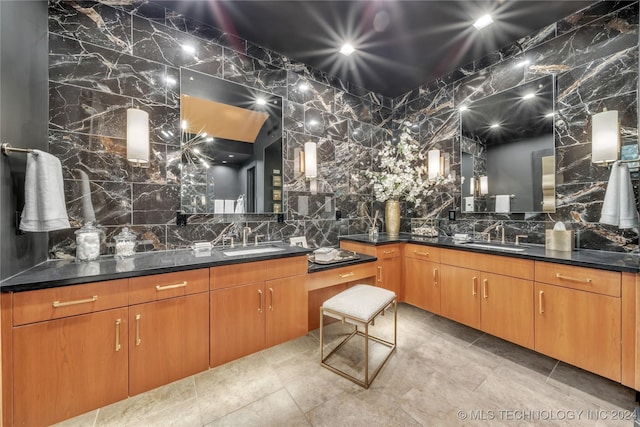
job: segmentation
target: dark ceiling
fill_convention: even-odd
[[[185,15],[209,24],[269,49],[382,95],[396,97],[484,56],[591,4],[596,1],[522,0],[422,0],[297,1],[291,0],[266,1],[250,0],[183,0],[158,2]],[[471,25],[477,18],[488,12],[492,13],[495,23],[479,31]],[[347,58],[337,52],[344,40],[350,40],[357,51]]]

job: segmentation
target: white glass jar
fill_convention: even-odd
[[[100,256],[101,238],[101,230],[90,223],[88,223],[80,229],[75,232],[76,236],[76,259],[79,261],[91,261],[95,260]]]
[[[122,259],[133,256],[135,254],[136,244],[136,234],[130,231],[128,227],[124,227],[120,233],[114,237],[115,243],[115,259]]]

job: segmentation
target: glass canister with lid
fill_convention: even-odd
[[[135,254],[136,244],[137,235],[131,231],[128,227],[124,227],[120,233],[114,237],[115,243],[115,255],[114,255],[116,259],[122,259],[133,256]]]
[[[76,259],[79,261],[91,261],[95,260],[100,256],[101,244],[101,236],[102,230],[90,223],[88,223],[75,232],[76,236]]]

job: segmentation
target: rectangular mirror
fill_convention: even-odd
[[[180,79],[181,90],[180,105],[182,159],[181,164],[181,208],[184,213],[214,213],[219,214],[242,213],[281,213],[283,204],[282,131],[282,101],[281,97],[195,71],[182,68]]]
[[[472,102],[460,111],[461,137],[461,212],[527,213],[555,212],[555,153],[554,118],[555,80],[552,74]]]

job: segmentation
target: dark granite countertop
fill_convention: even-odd
[[[336,263],[330,264],[317,264],[309,261],[309,265],[308,272],[313,273],[347,266],[376,261],[377,259],[376,257],[363,254],[357,254],[358,258],[353,260],[341,261]]]
[[[410,243],[484,253],[534,260],[595,268],[612,271],[640,273],[640,254],[634,253],[612,252],[582,249],[569,252],[563,252],[546,250],[544,246],[524,243],[520,246],[515,246],[511,244],[504,245],[505,249],[500,249],[500,243],[474,242],[474,243],[492,247],[490,248],[473,247],[466,243],[456,243],[452,238],[444,237],[431,238],[402,232],[398,237],[390,237],[385,233],[381,233],[376,241],[371,241],[366,234],[343,236],[339,239],[346,241],[351,241],[375,245],[382,245],[396,243]],[[523,248],[523,252],[512,252],[509,248]]]
[[[252,246],[229,248],[216,248],[210,251],[195,252],[190,249],[139,253],[129,258],[121,260],[115,260],[113,256],[102,256],[97,260],[89,262],[77,262],[73,260],[51,260],[43,262],[0,283],[0,292],[10,292],[31,290],[116,279],[136,277],[155,274],[180,271],[224,265],[283,258],[299,256],[308,254],[312,250],[295,246],[289,246],[283,243],[274,243],[258,246],[258,248],[269,246],[280,248],[282,250],[267,253],[226,256],[223,252],[250,250],[257,247]]]

